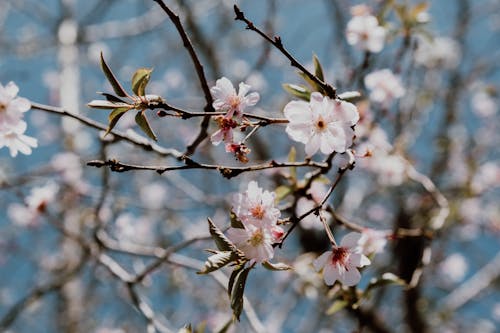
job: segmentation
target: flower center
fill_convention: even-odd
[[[347,248],[343,247],[334,247],[332,251],[332,258],[331,260],[333,265],[339,265],[346,267],[346,263],[349,256],[349,252]]]
[[[7,108],[6,105],[5,105],[2,103],[0,103],[0,113],[5,112]]]
[[[318,130],[322,131],[326,129],[327,125],[326,123],[322,117],[319,117],[319,118],[316,123],[316,126]]]
[[[264,235],[261,229],[257,229],[252,235],[250,239],[247,241],[249,242],[251,246],[255,247],[263,243],[264,239]]]
[[[241,101],[238,95],[232,95],[229,99],[229,105],[231,109],[237,110],[239,108]]]
[[[258,204],[250,210],[252,216],[258,219],[262,219],[263,218],[265,213],[264,209],[261,204]]]

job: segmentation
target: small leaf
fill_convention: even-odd
[[[145,89],[150,79],[151,73],[152,73],[152,69],[143,68],[139,68],[133,75],[132,80],[132,89],[134,93],[138,96],[144,96],[145,94]]]
[[[126,103],[125,101],[111,94],[102,92],[96,92],[99,94],[105,96],[106,100],[112,102],[122,103]]]
[[[275,202],[278,203],[291,193],[292,193],[292,191],[290,187],[285,185],[282,185],[278,187],[274,191],[276,195]]]
[[[143,111],[141,111],[136,114],[135,119],[136,122],[145,134],[152,139],[156,141],[157,141],[157,137],[156,136],[152,130],[146,117],[143,113]]]
[[[231,226],[232,228],[245,229],[244,225],[243,224],[232,210],[231,209],[230,216]]]
[[[116,102],[104,100],[93,100],[86,105],[89,107],[99,109],[113,109],[126,107],[130,107],[130,105],[124,102]]]
[[[128,107],[124,107],[115,109],[109,114],[108,119],[108,127],[105,134],[106,135],[115,127],[118,121],[126,112],[130,110],[130,108]]]
[[[306,74],[300,71],[298,72],[297,72],[299,76],[301,76],[306,82],[309,86],[313,88],[314,91],[317,91],[322,92],[321,87],[318,87],[318,86],[315,81],[314,81]]]
[[[195,329],[195,333],[204,333],[206,329],[206,322],[205,320],[203,321],[197,325]]]
[[[209,230],[210,233],[217,247],[220,251],[231,251],[235,252],[236,248],[235,246],[222,232],[211,220],[212,219],[208,218]]]
[[[349,304],[347,301],[343,300],[335,300],[332,305],[327,309],[326,314],[328,315],[332,315],[337,312],[345,308]]]
[[[292,267],[284,263],[272,263],[268,261],[264,261],[262,264],[266,269],[274,271],[284,271],[292,269]]]
[[[238,258],[234,255],[232,251],[223,251],[215,254],[209,257],[208,258],[205,262],[204,266],[202,270],[197,272],[197,274],[207,274],[211,272],[215,271],[223,267],[232,261]]]
[[[393,273],[388,272],[383,274],[380,278],[372,278],[369,284],[365,290],[365,293],[367,293],[373,289],[377,287],[379,287],[393,284],[395,285],[406,286],[407,284],[405,281]]]
[[[240,272],[236,278],[231,295],[231,307],[233,311],[233,316],[239,321],[240,316],[243,309],[244,295],[244,290],[246,282],[247,277],[251,268],[245,268]]]
[[[348,102],[359,100],[361,96],[361,93],[357,91],[346,91],[348,92],[344,92],[338,95],[338,98],[345,101],[350,101]]]
[[[231,297],[233,286],[236,278],[240,272],[244,269],[244,265],[240,265],[235,268],[231,274],[229,279],[228,282],[228,286],[227,290],[228,292],[228,296]]]
[[[300,85],[288,84],[284,84],[282,85],[284,89],[284,90],[296,97],[303,100],[307,101],[311,100],[310,99],[311,92],[305,87]]]
[[[315,75],[317,77],[322,81],[324,81],[324,76],[323,69],[317,56],[314,53],[313,58],[313,60]]]
[[[121,97],[127,97],[128,95],[124,89],[116,78],[112,72],[110,68],[105,61],[103,55],[102,51],[100,55],[101,57],[101,66],[104,73],[116,94]]]

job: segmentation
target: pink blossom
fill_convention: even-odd
[[[392,70],[386,69],[375,71],[365,76],[364,81],[367,88],[371,91],[370,98],[373,102],[381,104],[386,107],[395,99],[402,97],[405,93],[405,89],[402,84],[399,77],[393,74]]]
[[[233,142],[233,129],[237,127],[238,123],[232,119],[220,116],[221,117],[215,117],[216,122],[217,121],[219,128],[211,137],[211,141],[213,145],[218,145],[222,142],[231,143]]]
[[[275,192],[263,191],[254,180],[248,184],[248,187],[245,193],[237,195],[234,203],[236,216],[245,224],[253,224],[257,226],[271,226],[275,225],[280,215],[280,211],[274,206]]]
[[[230,228],[227,232],[228,237],[235,245],[239,249],[244,253],[246,258],[260,263],[272,259],[274,255],[274,250],[272,245],[274,242],[274,238],[271,229],[265,226],[260,226],[249,223],[246,223],[244,229],[238,228]]]
[[[360,49],[376,53],[380,52],[383,49],[386,32],[385,28],[379,25],[377,18],[371,15],[364,14],[366,15],[356,15],[347,23],[346,34],[347,40],[350,45],[354,45]]]
[[[20,120],[15,126],[1,127],[0,125],[0,148],[7,147],[9,148],[10,154],[12,157],[16,157],[19,151],[20,152],[26,155],[31,155],[32,149],[37,147],[37,139],[23,134],[26,130],[27,126],[25,122]]]
[[[16,97],[19,90],[18,86],[14,82],[10,82],[4,87],[0,82],[0,127],[10,126],[17,125],[22,118],[24,112],[28,111],[31,107],[30,103],[27,99],[20,97]]]
[[[234,116],[241,117],[246,107],[255,105],[258,102],[260,97],[258,93],[254,92],[247,94],[251,87],[250,85],[242,82],[239,85],[239,90],[237,94],[231,82],[227,78],[223,77],[217,80],[215,86],[211,88],[211,92],[214,98],[213,107],[218,111],[227,111],[226,118],[230,119]]]
[[[8,214],[11,220],[15,223],[22,226],[32,226],[37,224],[40,216],[47,210],[47,206],[53,202],[54,202],[59,188],[57,184],[50,182],[43,186],[34,188],[33,188],[25,200],[25,205],[17,204],[18,203],[13,204],[8,207]]]
[[[357,268],[358,267],[362,267],[370,264],[370,260],[361,252],[361,248],[359,242],[362,236],[360,233],[352,232],[344,236],[339,246],[333,246],[332,250],[324,253],[317,258],[313,263],[314,268],[319,272],[319,271],[323,270],[323,277],[326,284],[330,286],[334,284],[337,280],[341,283],[347,286],[354,286],[360,281],[361,275]]]
[[[355,125],[359,119],[359,115],[356,108],[353,104],[339,100],[333,100],[327,97],[323,97],[320,93],[316,92],[311,94],[311,98],[309,103],[302,101],[291,101],[285,107],[284,112],[285,116],[289,121],[286,131],[293,140],[305,144],[305,150],[307,155],[311,156],[319,150],[324,154],[330,154],[335,151],[341,153],[346,151],[352,144],[354,132],[351,126]]]

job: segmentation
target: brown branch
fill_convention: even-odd
[[[234,10],[236,15],[235,20],[239,20],[245,22],[247,25],[246,29],[254,31],[271,44],[281,52],[284,56],[290,60],[290,65],[297,68],[306,75],[313,81],[321,87],[329,97],[334,99],[337,97],[336,90],[337,89],[320,79],[315,75],[308,70],[290,54],[287,50],[283,45],[280,37],[275,35],[274,40],[261,30],[255,26],[253,22],[247,19],[242,11],[238,7],[237,5],[234,5]]]
[[[99,167],[108,166],[112,171],[119,172],[124,172],[134,170],[146,170],[155,171],[161,174],[168,171],[191,169],[197,169],[216,170],[220,172],[222,176],[228,179],[235,177],[242,173],[275,168],[294,167],[303,167],[324,168],[327,164],[308,160],[303,162],[277,162],[273,160],[267,163],[243,167],[244,166],[229,166],[206,164],[199,163],[192,161],[186,165],[174,166],[151,166],[127,164],[116,160],[109,160],[105,161],[99,160],[94,160],[87,162],[87,165],[101,168]]]
[[[186,33],[178,15],[177,15],[161,0],[153,0],[163,9],[175,26],[183,42],[184,47],[186,48],[191,58],[193,63],[202,89],[205,97],[206,103],[204,108],[205,112],[215,112],[213,105],[213,101],[203,67],[189,38]],[[200,132],[194,141],[186,148],[186,155],[192,155],[198,146],[208,135],[207,131],[210,118],[206,117],[202,120]]]

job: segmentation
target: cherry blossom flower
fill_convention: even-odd
[[[252,86],[242,82],[239,85],[239,90],[237,94],[231,82],[225,77],[217,80],[215,86],[211,88],[211,92],[214,98],[213,107],[218,111],[227,111],[226,118],[230,119],[234,116],[240,118],[246,107],[255,105],[259,100],[260,97],[258,93],[254,92],[247,94]]]
[[[218,145],[222,142],[233,143],[233,129],[237,127],[238,123],[232,119],[221,116],[214,118],[217,122],[220,129],[211,135],[211,141],[213,145]]]
[[[370,98],[373,102],[378,103],[386,107],[395,99],[402,97],[405,93],[405,89],[401,83],[399,76],[394,75],[392,71],[388,69],[383,69],[381,70],[375,71],[365,76],[364,81],[367,88],[371,91]]]
[[[360,233],[352,232],[344,236],[339,246],[333,246],[332,250],[324,253],[317,258],[312,264],[317,272],[323,270],[323,277],[326,284],[330,286],[334,284],[337,280],[341,283],[347,286],[354,286],[360,281],[361,275],[357,268],[358,267],[362,267],[370,264],[370,260],[361,252],[361,248],[359,242],[362,236]]]
[[[495,99],[493,94],[486,90],[479,90],[473,94],[471,101],[472,106],[472,110],[479,116],[484,118],[494,116],[498,111],[499,107],[497,102]]]
[[[315,92],[311,94],[311,98],[309,103],[302,101],[291,101],[285,106],[284,113],[289,122],[286,127],[286,131],[293,140],[305,144],[305,150],[307,155],[311,156],[319,150],[324,154],[330,154],[335,151],[341,153],[346,151],[352,144],[354,135],[354,131],[351,127],[356,124],[359,119],[359,115],[356,108],[353,104],[339,100],[333,100],[327,97],[323,97],[320,93]]]
[[[19,151],[20,152],[26,155],[30,155],[32,151],[31,147],[32,148],[36,148],[38,146],[37,139],[23,134],[26,130],[27,126],[26,122],[20,120],[15,126],[1,127],[0,125],[0,148],[8,147],[10,152],[11,157],[16,157]]]
[[[28,111],[31,107],[30,103],[27,99],[20,97],[16,97],[19,90],[18,86],[14,82],[10,82],[4,87],[0,82],[0,127],[4,127],[8,125],[13,126],[17,125],[22,118],[24,112]]]
[[[347,23],[346,34],[347,40],[350,45],[354,45],[360,49],[371,52],[376,53],[380,52],[383,49],[386,32],[385,28],[379,25],[377,18],[371,15],[365,14],[363,15],[356,15]]]
[[[245,224],[253,224],[257,226],[263,226],[265,225],[270,227],[275,225],[281,213],[274,205],[275,197],[275,192],[263,191],[254,180],[248,184],[248,187],[244,194],[238,194],[235,199],[234,203],[236,216]]]
[[[313,181],[307,193],[311,195],[312,201],[306,197],[301,197],[297,202],[296,209],[295,211],[297,216],[300,216],[305,213],[309,211],[320,203],[326,195],[327,191],[325,184],[320,181]],[[323,225],[319,216],[315,214],[310,214],[300,221],[301,227],[305,229],[312,229],[323,230]]]
[[[274,250],[272,245],[275,239],[270,228],[249,223],[246,223],[244,229],[238,228],[230,228],[227,232],[228,237],[235,245],[239,249],[244,253],[246,258],[260,263],[272,259],[274,255]]]

